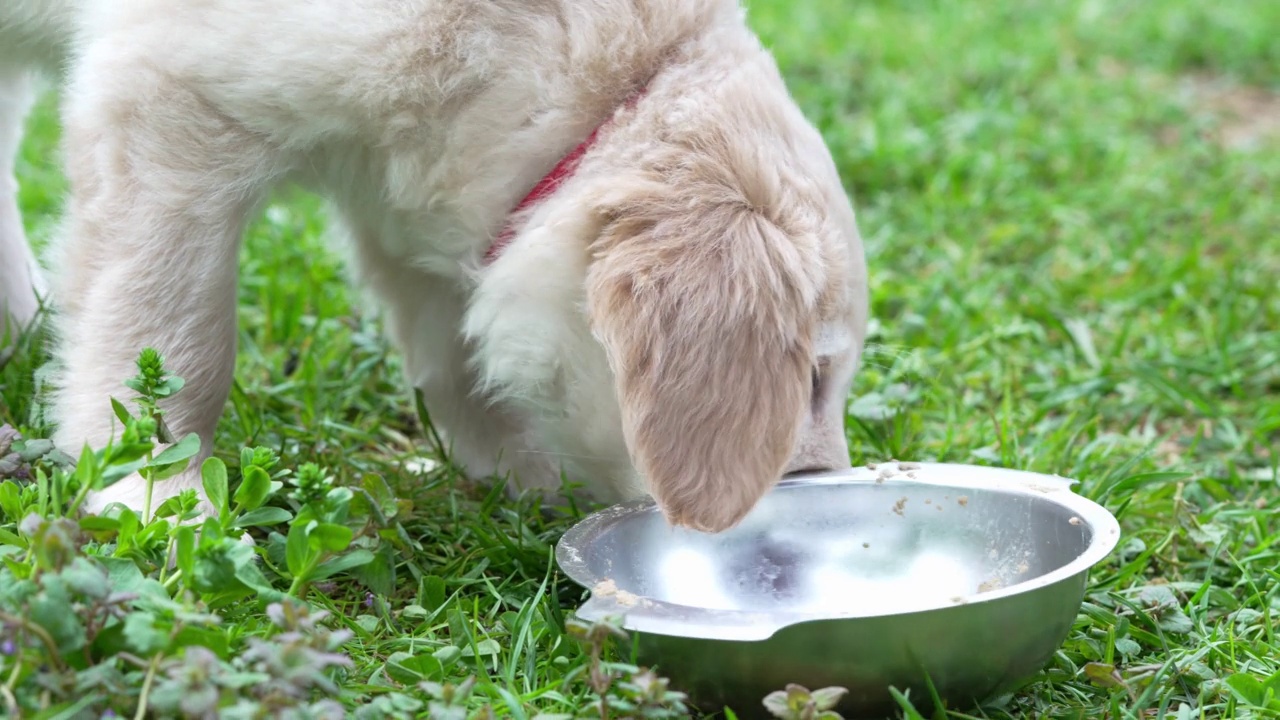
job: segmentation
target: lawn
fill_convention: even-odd
[[[980,708],[950,709],[955,717],[1279,717],[1280,663],[1276,613],[1280,612],[1280,293],[1280,42],[1280,2],[1059,0],[753,0],[750,20],[776,54],[796,96],[829,141],[858,211],[871,273],[873,330],[850,405],[848,429],[854,463],[892,458],[997,464],[1078,478],[1080,492],[1111,508],[1123,524],[1122,546],[1092,573],[1089,594],[1070,636],[1046,669],[1019,689]],[[325,475],[374,497],[325,524],[356,528],[356,540],[335,529],[314,558],[289,557],[286,523],[254,531],[273,562],[266,592],[227,576],[242,556],[215,541],[191,550],[177,574],[151,571],[178,603],[123,601],[124,632],[101,630],[89,650],[75,646],[75,625],[53,632],[56,653],[7,615],[0,666],[4,703],[62,708],[69,717],[131,712],[141,691],[167,716],[183,701],[263,711],[326,697],[374,717],[451,717],[435,684],[475,678],[467,712],[594,715],[589,651],[564,624],[582,594],[555,571],[550,549],[578,512],[545,512],[459,480],[447,463],[422,462],[434,447],[400,381],[398,361],[356,295],[345,288],[340,257],[328,250],[318,202],[284,194],[251,229],[243,256],[237,383],[220,424],[217,447],[234,491],[244,476],[242,502],[324,515]],[[0,589],[0,608],[27,601],[29,625],[80,600],[82,617],[107,611],[73,575],[87,566],[49,556],[55,525],[41,537],[46,557],[22,560],[13,513],[36,502],[0,492],[10,585],[32,565],[65,576],[61,599]],[[58,129],[50,98],[34,114],[18,171],[29,232],[40,243],[51,234],[64,185],[54,160]],[[48,432],[37,401],[40,337],[29,337],[0,371],[0,419],[34,438]],[[326,655],[342,638],[248,600],[274,600],[273,590],[302,595],[351,637],[339,649],[350,662]],[[376,557],[354,573],[317,579],[316,568],[361,551]],[[135,535],[137,565],[146,566],[168,542]],[[266,477],[284,468],[303,478],[264,499]],[[112,562],[112,578],[146,595],[156,588]],[[212,625],[185,598],[199,595],[222,622]],[[294,692],[266,693],[262,678],[284,676]],[[617,682],[607,691],[617,704],[638,691]],[[98,538],[117,543],[124,528],[102,526]],[[283,515],[261,508],[256,517],[269,527]],[[402,500],[389,500],[375,478],[385,478]],[[183,645],[208,645],[214,654],[180,653]],[[93,545],[90,554],[111,554],[116,545]]]

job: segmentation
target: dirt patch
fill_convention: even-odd
[[[1149,89],[1163,93],[1180,101],[1192,115],[1209,121],[1208,137],[1217,144],[1230,150],[1245,151],[1272,143],[1280,143],[1280,91],[1243,84],[1225,77],[1202,73],[1172,76],[1147,69],[1133,67],[1111,60],[1105,60],[1099,66],[1102,74],[1107,78],[1131,77]],[[1178,142],[1179,128],[1169,127],[1159,132],[1161,141],[1170,144]]]
[[[1242,85],[1209,76],[1183,77],[1180,83],[1189,100],[1209,111],[1217,122],[1215,140],[1223,146],[1235,150],[1246,150],[1271,142],[1280,141],[1280,93],[1257,87]]]

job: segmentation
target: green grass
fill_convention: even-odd
[[[1195,73],[1280,92],[1280,12],[1276,2],[928,1],[754,0],[750,20],[775,51],[801,105],[824,131],[856,203],[871,270],[873,342],[851,399],[849,433],[854,461],[896,458],[997,464],[1079,478],[1080,492],[1105,504],[1123,523],[1123,545],[1093,573],[1088,597],[1069,638],[1044,671],[1016,692],[968,713],[992,717],[1279,717],[1280,703],[1252,697],[1250,679],[1280,683],[1279,609],[1280,337],[1280,143],[1274,138],[1249,151],[1227,151],[1214,143],[1215,112],[1180,93],[1178,79]],[[399,379],[398,360],[342,282],[342,263],[324,247],[324,224],[313,198],[288,196],[251,228],[242,262],[240,351],[235,389],[219,428],[218,455],[234,466],[243,445],[276,447],[288,468],[315,461],[354,485],[367,473],[385,475],[405,499],[395,590],[366,607],[365,589],[350,582],[311,595],[353,631],[347,703],[377,692],[391,654],[463,651],[442,677],[480,676],[472,706],[514,716],[584,712],[593,697],[582,672],[587,656],[560,628],[581,594],[553,569],[549,549],[574,516],[547,514],[456,482],[447,466],[418,477],[404,463],[430,447]],[[50,234],[64,185],[53,161],[58,130],[50,100],[36,112],[18,171],[28,228],[38,242]],[[46,430],[31,397],[32,374],[43,358],[31,341],[0,372],[0,419],[39,434]],[[227,612],[248,634],[263,623],[257,609]]]

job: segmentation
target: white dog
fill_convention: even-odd
[[[351,239],[353,272],[379,299],[413,387],[420,389],[461,465],[474,477],[509,473],[516,488],[559,489],[562,471],[605,503],[651,493],[673,524],[712,532],[731,527],[787,472],[849,465],[843,414],[865,335],[867,297],[864,259],[852,209],[822,138],[793,103],[771,58],[748,28],[737,0],[5,0],[0,9],[0,160],[11,164],[31,93],[25,72],[40,67],[63,78],[64,165],[71,189],[49,289],[57,335],[56,442],[65,449],[104,442],[114,430],[108,396],[120,396],[141,347],[156,346],[188,384],[167,410],[174,434],[199,433],[207,453],[233,377],[237,256],[241,233],[273,185],[293,180],[328,197]],[[41,287],[19,224],[12,181],[0,186],[0,302],[20,321],[31,316]],[[140,507],[141,482],[135,476],[94,498]],[[191,471],[156,487],[164,497],[200,484]]]

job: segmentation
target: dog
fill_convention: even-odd
[[[288,181],[326,197],[348,242],[350,271],[377,302],[405,370],[468,477],[509,477],[512,489],[556,493],[569,476],[599,503],[651,496],[673,526],[715,533],[735,526],[777,481],[790,473],[849,467],[844,410],[864,345],[868,303],[865,258],[852,206],[824,140],[794,102],[772,57],[750,29],[738,0],[192,0],[7,0],[0,12],[0,153],[11,168],[36,69],[54,75],[61,88],[62,158],[70,189],[46,287],[23,238],[11,179],[0,185],[0,265],[5,313],[22,324],[46,295],[52,306],[55,442],[60,448],[99,447],[117,430],[110,407],[142,346],[156,347],[188,386],[164,408],[173,435],[198,432],[206,457],[231,385],[236,348],[236,277],[240,237],[272,188]],[[117,502],[139,510],[145,485],[136,475],[92,496],[91,511]],[[201,484],[195,469],[156,485],[160,500]]]

